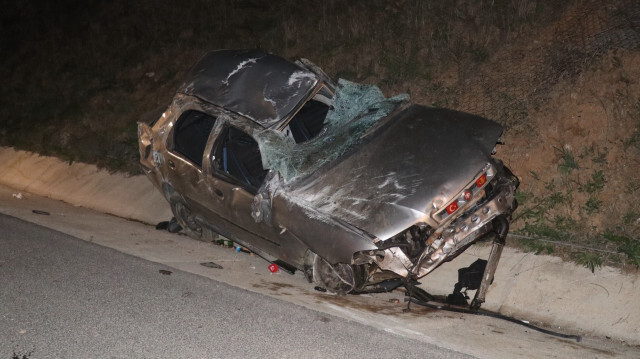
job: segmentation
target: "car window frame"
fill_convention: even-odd
[[[173,103],[169,110],[172,114],[173,119],[170,122],[169,130],[166,135],[165,146],[167,152],[189,165],[200,173],[205,174],[209,172],[208,156],[210,152],[212,139],[218,131],[220,123],[224,122],[227,116],[225,113],[216,107],[203,102],[196,98],[190,98],[188,97],[181,100],[182,103]],[[181,116],[185,113],[191,111],[197,111],[216,119],[207,139],[204,150],[202,160],[202,165],[199,166],[184,155],[175,150],[175,137],[176,125]]]
[[[180,158],[189,163],[194,167],[198,169],[202,170],[206,159],[205,155],[207,152],[207,146],[209,142],[212,133],[213,133],[216,126],[219,121],[219,116],[213,115],[199,109],[185,109],[178,115],[173,125],[169,134],[170,142],[170,148],[168,145],[167,150],[175,156]],[[197,112],[214,119],[213,124],[205,142],[205,146],[203,148],[202,157],[200,160],[200,164],[196,163],[185,154],[181,152],[176,149],[176,138],[175,138],[178,127],[177,125],[179,120],[188,112]]]
[[[255,141],[258,142],[253,134],[253,129],[251,126],[243,125],[238,121],[229,120],[222,117],[218,124],[217,130],[215,134],[215,138],[211,139],[211,143],[206,160],[209,168],[208,174],[216,179],[221,180],[233,185],[241,188],[253,195],[257,194],[264,181],[257,187],[248,184],[218,169],[215,162],[216,158],[215,157],[224,135],[226,134],[229,127],[233,127],[238,130],[249,136]],[[262,163],[263,169],[264,167],[264,163]],[[261,151],[259,147],[257,148]]]
[[[323,81],[319,81],[315,88],[311,91],[309,96],[306,97],[292,113],[288,116],[286,120],[276,127],[277,131],[282,132],[306,104],[308,102],[314,98],[322,89],[324,86],[334,97],[336,92],[331,86],[327,84]]]

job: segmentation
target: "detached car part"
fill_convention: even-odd
[[[519,181],[500,161],[492,157],[503,129],[495,122],[466,113],[412,104],[406,94],[386,99],[377,87],[341,80],[337,83],[306,59],[291,62],[259,50],[221,50],[208,53],[192,68],[167,110],[154,123],[139,123],[138,132],[141,163],[146,175],[165,196],[184,231],[196,239],[213,240],[217,233],[231,239],[269,260],[305,271],[308,279],[333,292],[344,293],[392,288],[402,281],[416,281],[480,240],[494,238],[493,250],[472,306],[480,306],[495,272],[511,215],[516,207],[514,193]]]

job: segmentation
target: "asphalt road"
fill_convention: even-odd
[[[364,325],[311,310],[280,300],[233,287],[204,277],[180,271],[81,240],[62,233],[8,216],[0,216],[0,359],[13,357],[44,358],[416,358],[471,358],[466,355],[378,330]],[[164,269],[171,274],[161,274]]]

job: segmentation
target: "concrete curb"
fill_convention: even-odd
[[[75,205],[81,206],[121,217],[154,224],[161,220],[169,220],[172,216],[170,209],[162,194],[152,186],[150,181],[143,176],[127,176],[119,173],[111,174],[104,170],[99,170],[96,166],[80,163],[69,164],[53,157],[47,157],[10,148],[0,148],[0,183],[18,190],[63,201]]]
[[[489,291],[484,308],[499,311],[504,314],[548,324],[562,331],[575,331],[588,335],[606,336],[622,340],[634,345],[640,345],[640,289],[637,275],[624,274],[618,269],[605,267],[593,273],[586,269],[550,256],[538,256],[506,248],[497,271],[495,281]],[[92,165],[77,163],[70,165],[57,159],[8,148],[0,148],[0,183],[20,191],[28,192],[122,217],[152,224],[171,218],[172,214],[164,198],[144,176],[127,176],[120,174],[111,174]],[[466,252],[456,260],[441,267],[423,280],[424,286],[435,294],[448,294],[457,280],[457,269],[471,263],[479,257],[487,258],[489,247],[475,246]]]

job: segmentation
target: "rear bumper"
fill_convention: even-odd
[[[515,191],[518,185],[518,180],[507,170],[501,172],[494,180],[485,198],[475,206],[446,227],[441,233],[424,251],[412,268],[410,273],[418,277],[423,277],[432,271],[445,261],[453,259],[471,244],[475,242],[494,230],[492,221],[499,216],[510,218],[511,214],[516,208]]]
[[[499,216],[508,219],[516,208],[515,191],[519,183],[516,177],[505,167],[501,169],[486,190],[484,198],[455,220],[444,227],[438,229],[427,239],[425,248],[416,260],[412,260],[398,247],[385,249],[383,258],[378,257],[377,264],[381,269],[390,270],[404,277],[412,277],[419,278],[428,274],[444,262],[451,260],[461,253],[470,245],[495,231],[493,221]]]

